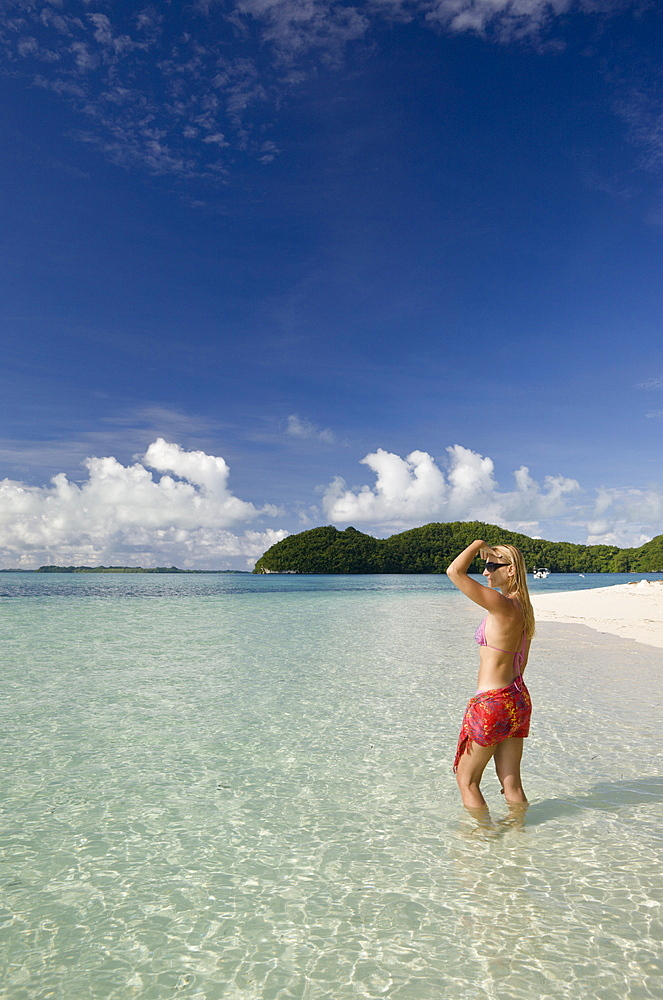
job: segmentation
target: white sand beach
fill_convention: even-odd
[[[532,595],[532,601],[537,621],[581,624],[600,632],[607,633],[650,645],[663,648],[663,581],[642,580],[635,583],[562,593]]]

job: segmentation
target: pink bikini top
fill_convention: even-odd
[[[487,643],[485,635],[485,628],[487,620],[487,616],[480,624],[477,629],[475,635],[475,641],[481,646],[485,646],[514,656],[514,677],[521,675],[521,670],[525,657],[525,649],[527,638],[526,632],[524,629],[521,648],[515,652],[504,650]]]

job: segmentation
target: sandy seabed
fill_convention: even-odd
[[[523,764],[529,810],[513,814],[502,798],[494,771],[483,782],[493,822],[479,822],[462,808],[451,768],[462,711],[475,684],[478,655],[473,635],[483,611],[435,578],[407,578],[145,577],[20,574],[2,582],[3,692],[0,714],[2,828],[0,832],[0,998],[10,1000],[514,1000],[661,1000],[663,983],[661,893],[663,858],[663,705],[658,648],[588,628],[579,607],[588,595],[570,595],[574,623],[540,621],[526,674],[535,710]],[[612,587],[644,619],[637,595],[651,588]]]

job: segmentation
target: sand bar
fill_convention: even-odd
[[[633,583],[569,592],[531,595],[537,621],[579,624],[587,626],[595,630],[663,648],[663,581],[642,580],[637,583]]]

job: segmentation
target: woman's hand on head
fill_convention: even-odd
[[[484,545],[480,550],[479,554],[481,559],[486,560],[490,560],[491,558],[497,560],[497,553],[490,547]]]

